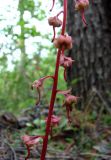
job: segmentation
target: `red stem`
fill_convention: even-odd
[[[24,159],[27,160],[28,160],[28,159],[30,156],[30,147],[27,145],[26,145],[28,153],[26,158]]]
[[[63,23],[61,35],[64,35],[66,27],[67,14],[67,0],[64,0],[64,9],[63,14],[64,12],[63,17],[64,15],[63,19]]]
[[[57,18],[61,13],[65,13],[62,11],[61,11],[57,14]]]
[[[56,33],[55,31],[55,27],[53,27],[53,34],[52,43],[54,41]]]
[[[50,11],[52,11],[55,3],[55,0],[53,0],[53,3],[51,8]]]
[[[45,160],[46,150],[47,152],[48,137],[50,133],[51,123],[51,118],[53,113],[53,109],[56,96],[57,90],[58,79],[59,65],[60,61],[61,49],[59,49],[57,54],[56,65],[54,77],[54,79],[52,91],[50,103],[49,109],[48,118],[46,126],[46,134],[44,138],[42,150],[41,154],[41,158],[39,159],[44,160]],[[63,22],[61,35],[64,35],[66,27],[67,11],[67,0],[64,0],[64,9]]]
[[[62,53],[60,54],[64,55],[64,45],[62,48],[62,52],[61,50]]]
[[[46,76],[41,79],[44,79],[50,78],[54,79],[54,77],[52,76]]]
[[[48,118],[46,126],[46,133],[43,143],[42,151],[41,156],[41,160],[45,160],[46,151],[47,151],[48,136],[50,133],[51,119],[53,113],[53,109],[56,96],[57,85],[58,79],[59,64],[61,51],[60,48],[58,51],[56,65],[55,73],[53,86],[52,91],[51,99],[49,109]]]
[[[64,80],[67,81],[66,74],[66,68],[64,68]]]
[[[85,27],[87,27],[87,23],[84,15],[84,9],[81,10],[81,15],[83,23],[84,23]]]

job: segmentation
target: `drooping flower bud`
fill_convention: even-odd
[[[66,107],[67,115],[69,123],[71,123],[71,118],[70,113],[72,110],[72,104],[76,104],[78,102],[78,98],[80,97],[75,96],[68,94],[70,95],[65,96],[65,100],[63,106],[65,106]]]
[[[30,147],[32,147],[34,145],[39,143],[42,138],[43,140],[44,136],[31,136],[25,135],[20,138],[22,139],[24,143]]]
[[[44,79],[45,78],[40,78],[39,80],[35,80],[32,85],[31,87],[32,89],[37,88],[35,89],[42,87]]]
[[[65,99],[65,104],[68,105],[72,105],[74,103],[75,105],[78,101],[78,99],[79,97],[71,95],[67,95]]]
[[[36,105],[38,105],[40,101],[41,96],[40,93],[40,89],[43,85],[44,80],[48,78],[55,78],[52,76],[45,76],[45,77],[38,79],[40,80],[35,80],[31,86],[31,89],[35,89],[34,88],[38,91],[39,97],[36,103]]]
[[[39,80],[35,80],[32,85],[31,88],[34,89],[35,88],[38,92],[39,97],[37,101],[36,100],[36,105],[38,105],[40,101],[41,96],[40,91],[40,89],[43,85],[44,78],[40,78]]]
[[[48,22],[50,26],[53,26],[53,33],[54,33],[52,41],[53,42],[55,38],[56,33],[55,28],[56,27],[60,27],[62,25],[62,21],[57,17],[59,16],[53,16],[55,17],[50,17],[48,20]]]
[[[71,89],[69,90],[63,91],[59,91],[58,89],[57,93],[59,94],[63,94],[65,97],[65,99],[63,105],[64,106],[66,107],[67,116],[69,124],[70,122],[71,124],[71,118],[70,113],[72,110],[72,105],[77,103],[79,98],[79,97],[71,95]]]
[[[72,40],[71,36],[65,35],[61,35],[57,38],[55,38],[54,42],[54,46],[57,48],[61,49],[62,48],[67,49],[71,49],[72,47]]]
[[[86,9],[89,5],[89,0],[75,0],[75,9],[78,10]]]
[[[51,137],[53,137],[53,127],[58,126],[61,119],[60,117],[53,115],[51,116],[51,120],[50,133]],[[46,117],[45,122],[48,123],[48,118],[47,119]]]
[[[53,115],[51,117],[51,125],[56,126],[57,124],[58,126],[61,118],[57,116]],[[45,122],[46,121],[47,124],[48,118],[46,118]]]
[[[55,27],[60,27],[62,25],[62,21],[56,16],[52,17],[51,16],[48,20],[49,25]]]
[[[75,0],[75,9],[80,11],[81,12],[82,20],[86,27],[87,24],[86,21],[84,14],[84,11],[87,7],[88,9],[89,4],[89,0]]]
[[[74,62],[74,59],[73,61],[71,57],[67,57],[62,54],[61,53],[60,62],[60,66],[64,67],[64,78],[66,81],[66,71],[67,67],[71,67],[73,62]]]
[[[30,150],[32,146],[33,148],[33,146],[38,144],[40,141],[44,139],[44,136],[31,136],[25,135],[21,137],[21,138],[26,146],[27,148],[28,153],[25,159],[26,160],[30,157]]]
[[[60,60],[60,66],[63,66],[64,68],[72,66],[72,64],[74,61],[74,59],[73,61],[71,57],[67,57],[63,55],[61,55]]]

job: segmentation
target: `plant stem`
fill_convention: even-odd
[[[30,156],[30,148],[27,144],[26,146],[28,151],[27,158],[26,156],[25,160],[29,160],[28,159]]]
[[[50,133],[51,122],[51,118],[53,113],[54,104],[56,96],[57,91],[58,77],[59,69],[60,57],[61,53],[61,49],[58,49],[57,57],[56,62],[56,66],[55,70],[54,79],[52,91],[50,103],[49,109],[48,118],[46,126],[46,134],[43,141],[43,145],[42,149],[41,158],[39,159],[44,160],[45,160],[46,150],[47,152],[48,137]],[[67,11],[67,0],[64,0],[64,6],[63,23],[61,35],[64,35],[66,27]]]
[[[41,156],[41,160],[44,160],[45,158],[46,152],[47,150],[48,136],[50,132],[51,121],[51,117],[53,113],[53,109],[56,96],[57,85],[58,79],[59,64],[60,56],[61,52],[60,48],[58,51],[57,58],[56,66],[54,80],[52,92],[50,104],[49,109],[48,118],[46,126],[46,134],[44,138],[42,151]]]
[[[66,27],[67,14],[67,0],[64,0],[64,5],[63,18],[63,23],[61,35],[64,35]]]

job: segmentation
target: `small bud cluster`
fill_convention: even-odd
[[[71,94],[71,89],[67,90],[58,90],[57,88],[58,84],[59,68],[59,67],[63,67],[64,69],[64,78],[67,82],[66,72],[67,68],[71,67],[74,61],[71,57],[69,57],[65,56],[64,52],[71,49],[73,45],[72,37],[67,34],[65,30],[66,30],[67,12],[67,6],[68,0],[63,0],[63,11],[59,12],[56,16],[48,18],[48,21],[49,25],[53,27],[54,34],[52,40],[53,44],[57,50],[57,56],[56,60],[55,71],[54,75],[44,77],[34,81],[31,87],[32,89],[36,89],[37,90],[39,94],[39,98],[36,103],[37,106],[40,102],[40,90],[43,86],[46,79],[51,78],[53,79],[53,83],[51,97],[49,107],[49,111],[48,116],[49,117],[45,118],[46,126],[46,131],[44,136],[40,135],[34,136],[27,136],[29,135],[22,136],[22,139],[26,146],[28,151],[28,154],[26,158],[24,159],[27,160],[30,156],[30,149],[34,146],[32,145],[37,145],[40,141],[42,138],[43,143],[41,155],[41,160],[45,160],[45,157],[47,149],[48,139],[49,135],[53,136],[52,135],[52,131],[53,127],[58,126],[60,122],[61,119],[62,118],[55,115],[53,115],[54,101],[55,103],[56,95],[58,94],[62,94],[65,98],[64,97],[63,107],[67,108],[66,109],[67,117],[69,123],[71,123],[71,113],[73,105],[77,103],[79,98],[78,96],[75,96]],[[83,23],[86,25],[86,21],[84,15],[84,11],[89,5],[89,1],[87,0],[75,0],[75,9],[81,12],[82,18]],[[56,37],[55,27],[62,27],[60,35]],[[63,21],[62,21],[58,18],[61,13],[63,14]],[[50,11],[52,11],[54,7],[55,1],[56,0],[53,0],[53,3],[51,8]]]

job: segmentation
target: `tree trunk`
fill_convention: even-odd
[[[67,26],[68,30],[68,34],[72,36],[74,39],[73,43],[74,43],[72,50],[68,51],[68,56],[70,56],[77,61],[73,64],[72,68],[68,69],[67,74],[68,80],[68,84],[72,86],[72,88],[73,94],[80,95],[82,98],[81,103],[83,107],[89,99],[90,98],[94,96],[94,98],[98,97],[99,99],[106,108],[110,111],[110,107],[109,106],[111,103],[110,96],[111,98],[111,90],[110,92],[111,86],[111,48],[110,50],[111,42],[111,0],[94,0],[94,2],[90,1],[90,6],[85,12],[85,14],[86,20],[88,24],[88,28],[86,29],[83,24],[81,18],[80,13],[74,9],[74,4],[73,0],[69,0],[68,3],[68,21]]]

